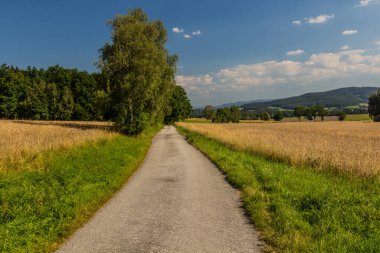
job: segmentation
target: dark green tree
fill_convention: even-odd
[[[165,121],[164,119],[165,124],[172,124],[179,121],[182,121],[190,117],[192,113],[192,106],[189,99],[188,98],[185,90],[180,86],[176,86],[171,98],[169,106],[170,106],[171,113],[165,117]]]
[[[211,120],[214,118],[216,112],[215,111],[214,107],[211,105],[206,105],[203,111],[203,115],[204,115],[206,119]]]
[[[369,99],[368,109],[369,115],[375,122],[380,122],[380,88],[377,93],[370,96]]]
[[[169,101],[175,86],[175,75],[177,58],[169,55],[165,47],[167,39],[167,33],[161,21],[149,21],[147,16],[140,8],[129,11],[127,15],[120,15],[110,22],[112,33],[111,44],[106,43],[100,51],[100,57],[99,66],[108,79],[110,85],[111,97],[116,113],[115,122],[122,132],[129,134],[136,134],[140,133],[152,125],[162,122],[169,109]]]
[[[218,108],[212,120],[213,123],[228,123],[232,121],[232,116],[230,108]]]
[[[298,118],[299,122],[301,121],[301,117],[305,116],[305,109],[307,109],[303,106],[297,106],[294,110],[294,116]]]
[[[321,118],[321,121],[324,121],[325,117],[326,115],[327,117],[328,112],[326,108],[323,106],[318,106],[316,110],[317,110],[317,113],[320,118]]]
[[[231,115],[231,122],[234,123],[239,123],[241,115],[241,112],[239,107],[237,106],[232,106],[228,109],[230,109]]]
[[[271,118],[270,114],[267,112],[261,112],[260,115],[260,120],[269,121]]]
[[[344,121],[346,118],[346,113],[342,111],[338,111],[336,115],[339,121]]]
[[[284,114],[280,111],[276,113],[275,113],[273,117],[274,120],[276,121],[280,121],[284,119]]]

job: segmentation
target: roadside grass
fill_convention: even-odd
[[[10,169],[0,174],[0,252],[50,252],[58,248],[59,244],[83,224],[122,186],[138,167],[143,160],[153,137],[158,129],[137,137],[118,136],[110,139],[105,139],[85,144],[78,147],[64,148],[57,150],[46,151],[39,154],[39,169],[34,170],[14,171]]]
[[[345,120],[348,121],[371,121],[371,119],[368,114],[358,114],[356,115],[347,115]]]
[[[380,184],[378,179],[362,179],[358,177],[339,175],[335,175],[327,171],[322,171],[306,167],[294,167],[247,152],[234,150],[217,141],[185,129],[181,127],[177,127],[180,133],[186,136],[188,141],[209,157],[226,175],[227,180],[234,186],[242,191],[242,196],[246,209],[266,244],[266,251],[295,252],[379,252],[380,248]]]

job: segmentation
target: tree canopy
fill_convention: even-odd
[[[170,114],[165,117],[165,123],[167,124],[171,124],[178,121],[182,121],[190,117],[193,109],[191,104],[188,98],[185,90],[180,86],[176,86],[175,88],[169,104],[170,110]]]
[[[370,96],[369,99],[369,109],[368,107],[369,116],[376,122],[380,122],[380,88],[377,93]]]
[[[104,45],[100,52],[100,56],[99,67],[105,75],[110,85],[111,97],[115,114],[115,121],[118,127],[126,134],[137,134],[149,127],[159,122],[163,122],[164,117],[169,111],[169,101],[175,88],[175,77],[177,57],[170,55],[165,48],[167,37],[167,33],[161,21],[149,21],[147,16],[142,9],[135,9],[129,11],[127,15],[119,15],[109,23],[112,30],[111,42]]]

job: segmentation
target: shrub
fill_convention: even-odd
[[[337,112],[337,115],[336,115],[339,121],[344,121],[346,118],[346,113],[342,111]]]
[[[282,112],[276,112],[278,113],[274,114],[273,118],[275,121],[279,121],[283,120],[284,116]]]

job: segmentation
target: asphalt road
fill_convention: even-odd
[[[257,234],[242,209],[238,191],[229,185],[214,164],[178,134],[174,127],[165,127],[155,138],[144,163],[126,185],[103,207],[96,214],[88,223],[63,244],[57,252],[92,252],[192,252],[261,252],[260,243],[257,238]]]

